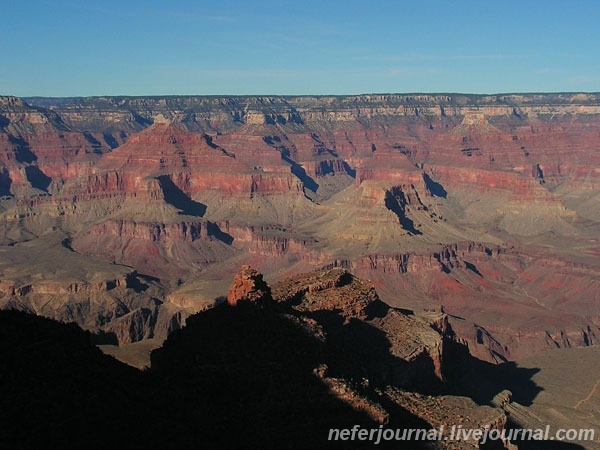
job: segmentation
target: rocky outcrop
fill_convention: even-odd
[[[358,318],[365,319],[369,308],[378,298],[374,288],[367,283],[357,279],[344,269],[334,269],[321,273],[300,275],[281,282],[276,285],[274,294],[277,301],[294,304],[303,311],[335,311],[348,320],[352,318]]]
[[[249,266],[245,265],[242,269],[235,277],[227,296],[227,303],[231,306],[236,306],[241,303],[246,303],[263,304],[271,300],[271,289],[263,279],[263,275],[258,272]]]
[[[289,305],[303,314],[314,318],[321,323],[326,334],[330,331],[332,341],[341,346],[339,350],[356,354],[379,354],[378,360],[363,361],[364,368],[368,373],[363,374],[376,383],[386,383],[405,387],[427,384],[430,389],[444,381],[444,369],[443,364],[445,339],[453,335],[451,328],[443,317],[421,318],[416,320],[381,302],[372,284],[357,278],[345,269],[333,269],[327,271],[300,275],[283,281],[274,286],[273,295],[276,301]],[[371,328],[374,341],[369,344],[365,341],[366,348],[360,350],[346,348],[353,337],[344,335],[354,328],[357,334],[363,326],[366,339]],[[350,330],[339,329],[329,322],[333,316],[341,318]],[[386,345],[386,352],[379,348],[376,337],[378,333],[385,337]],[[336,369],[342,371],[351,369],[341,366]]]

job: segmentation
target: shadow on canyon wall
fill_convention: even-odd
[[[170,177],[166,175],[162,175],[157,178],[163,191],[164,198],[166,202],[181,210],[182,214],[200,217],[204,216],[207,208],[204,204],[194,201],[175,184]]]

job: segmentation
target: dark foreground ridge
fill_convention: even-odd
[[[85,449],[290,448],[348,448],[326,442],[329,427],[348,428],[357,423],[370,428],[378,425],[367,416],[332,395],[312,373],[313,365],[318,359],[319,346],[315,340],[293,326],[283,317],[250,308],[236,309],[225,306],[190,319],[189,329],[171,339],[161,354],[164,363],[144,374],[103,354],[90,343],[90,335],[77,327],[14,311],[0,311],[0,388],[3,394],[0,401],[0,445],[8,449]]]
[[[245,267],[233,284],[229,301],[188,319],[186,327],[171,334],[162,347],[152,353],[152,368],[142,373],[103,354],[91,344],[91,334],[72,324],[65,324],[15,311],[0,311],[0,428],[0,447],[13,449],[200,448],[372,448],[373,443],[328,442],[329,428],[377,427],[381,424],[394,428],[432,428],[459,422],[475,428],[486,424],[501,428],[506,425],[506,415],[495,405],[497,394],[506,395],[494,380],[513,380],[521,387],[519,401],[525,404],[537,393],[535,385],[528,380],[532,373],[509,366],[501,368],[473,359],[454,335],[443,316],[426,321],[391,308],[379,300],[371,285],[342,270],[300,275],[269,288],[255,270]],[[389,448],[422,448],[415,442],[393,442]],[[476,448],[476,442],[466,442],[455,448]],[[426,448],[449,448],[439,444]]]

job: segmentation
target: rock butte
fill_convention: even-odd
[[[62,99],[0,97],[0,307],[21,309],[65,321],[75,321],[101,338],[127,344],[152,337],[161,339],[184,323],[187,315],[213,306],[242,264],[251,264],[273,282],[313,270],[343,268],[372,282],[383,302],[420,313],[443,310],[473,355],[495,362],[523,357],[548,348],[594,345],[600,337],[600,240],[600,149],[600,96],[596,94],[424,95],[389,95],[332,97],[105,97]]]

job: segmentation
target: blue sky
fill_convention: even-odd
[[[0,0],[2,59],[0,63],[0,94],[27,96],[144,95],[189,94],[207,95],[308,94],[348,94],[394,92],[459,92],[476,93],[578,91],[600,91],[600,1],[455,0],[439,1],[270,0],[246,1],[177,1]]]

